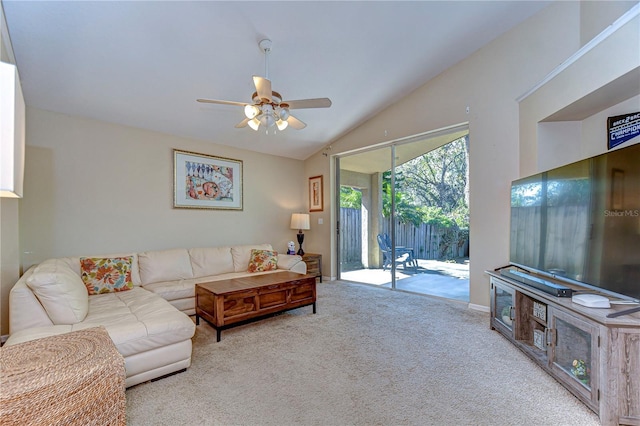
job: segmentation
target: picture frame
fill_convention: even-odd
[[[309,211],[314,212],[323,211],[323,175],[311,177],[309,179]]]
[[[174,149],[174,208],[206,209],[243,210],[243,162],[239,160]]]

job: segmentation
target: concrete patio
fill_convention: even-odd
[[[401,266],[396,268],[396,289],[467,302],[469,301],[469,264],[467,259],[455,263],[432,260],[417,259],[418,267],[414,269],[408,266],[406,270]],[[341,273],[342,280],[355,282],[391,288],[391,271],[379,269],[361,269]]]

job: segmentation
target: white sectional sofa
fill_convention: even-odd
[[[126,383],[127,387],[187,368],[191,365],[192,338],[195,332],[195,324],[189,316],[195,314],[195,283],[247,276],[251,250],[273,250],[269,244],[226,247],[181,249],[109,255],[87,256],[93,258],[130,258],[130,278],[133,284],[130,290],[90,295],[81,277],[80,257],[50,259],[27,270],[10,292],[10,336],[5,344],[10,345],[34,339],[97,326],[104,326],[125,360],[127,375]],[[306,274],[306,266],[300,256],[277,254],[277,270],[252,273],[263,274],[286,270]]]

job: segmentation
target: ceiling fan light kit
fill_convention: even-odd
[[[260,109],[254,105],[246,105],[244,109],[245,115],[247,118],[252,119],[257,116],[260,112]]]
[[[244,106],[244,113],[246,118],[234,127],[241,128],[248,126],[255,131],[259,130],[260,126],[264,127],[268,133],[269,129],[276,126],[279,131],[285,130],[289,125],[298,130],[305,128],[306,124],[290,114],[290,109],[315,108],[327,108],[331,106],[331,100],[327,98],[306,99],[287,101],[283,101],[281,95],[271,89],[271,82],[268,78],[268,58],[272,44],[271,40],[265,39],[260,41],[259,46],[265,55],[265,77],[253,76],[253,80],[257,91],[252,94],[252,103],[246,103],[231,101],[208,99],[197,99],[198,102],[240,106]]]

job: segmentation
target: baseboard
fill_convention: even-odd
[[[490,312],[490,308],[488,306],[473,304],[469,303],[468,306],[469,309],[480,311],[488,313]]]
[[[1,335],[0,338],[0,346],[4,345],[4,344],[7,340],[9,336],[10,335]]]

